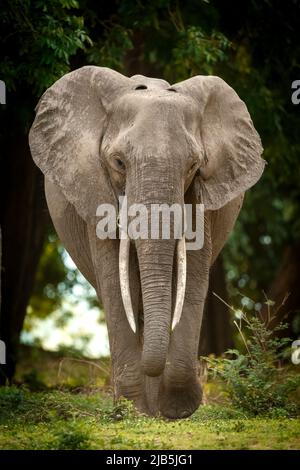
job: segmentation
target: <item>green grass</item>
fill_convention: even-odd
[[[109,384],[109,359],[91,361],[73,356],[72,352],[50,353],[37,348],[23,347],[16,375],[16,386],[0,388],[0,449],[300,449],[300,420],[287,418],[283,410],[276,410],[267,417],[249,417],[231,406],[223,391],[215,381],[205,384],[206,403],[193,416],[185,420],[169,421],[137,415],[130,402],[124,401],[114,407]]]
[[[204,405],[188,420],[168,421],[137,415],[129,404],[125,402],[118,407],[114,407],[110,395],[102,391],[77,392],[53,390],[38,392],[31,392],[23,387],[0,388],[0,449],[298,449],[300,445],[300,423],[298,419],[276,418],[248,418],[238,411],[226,405]]]

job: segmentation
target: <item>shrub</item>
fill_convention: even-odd
[[[222,358],[204,358],[208,363],[209,374],[220,378],[222,382],[226,384],[228,393],[233,405],[252,415],[278,413],[282,416],[295,416],[299,411],[299,405],[292,399],[292,395],[300,385],[300,375],[295,371],[295,366],[291,367],[283,364],[283,359],[286,354],[287,348],[291,341],[289,338],[275,337],[276,333],[286,329],[287,325],[283,323],[278,324],[274,329],[268,328],[274,317],[270,313],[267,320],[261,317],[259,312],[249,315],[242,311],[233,309],[237,318],[234,322],[245,348],[244,352],[234,349],[228,350]],[[269,310],[274,303],[267,300]]]

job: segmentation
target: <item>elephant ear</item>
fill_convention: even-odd
[[[261,157],[263,150],[260,138],[254,127],[246,106],[233,89],[220,78],[213,76],[196,76],[171,87],[177,91],[190,96],[196,101],[199,112],[199,125],[205,156],[203,165],[200,169],[200,175],[195,177],[195,189],[197,195],[207,210],[217,210],[256,183],[262,174],[266,162]]]
[[[96,216],[96,210],[99,204],[104,203],[116,204],[115,197],[104,167],[101,162],[100,153],[100,146],[107,119],[108,112],[113,101],[125,92],[132,88],[132,81],[128,78],[107,68],[92,66],[86,66],[65,75],[51,86],[43,95],[38,103],[36,116],[29,135],[29,140],[32,156],[37,165],[51,182],[58,185],[69,202],[73,204],[79,215],[86,221]]]

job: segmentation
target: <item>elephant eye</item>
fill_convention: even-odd
[[[117,157],[114,160],[116,169],[119,171],[124,171],[125,169],[125,165],[123,161],[122,162],[121,158]]]

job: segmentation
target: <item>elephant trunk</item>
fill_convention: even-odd
[[[171,320],[173,330],[180,320],[185,290],[186,258],[184,240],[175,240],[174,235],[175,228],[173,223],[176,218],[172,216],[169,236],[163,237],[160,226],[158,238],[151,238],[152,231],[148,232],[149,238],[137,238],[135,242],[139,266],[144,316],[144,329],[142,365],[145,374],[153,377],[161,374],[165,367],[171,331]],[[165,205],[169,207],[173,204],[183,206],[183,186],[176,176],[175,167],[173,172],[166,174],[165,168],[160,166],[158,161],[145,160],[138,168],[134,168],[133,174],[129,174],[126,186],[126,194],[128,198],[128,208],[135,203],[142,204],[147,208],[148,226],[152,228],[152,222],[150,216],[153,205]],[[128,239],[120,243],[120,283],[124,307],[131,328],[135,333],[136,329],[135,319],[130,297],[128,262],[130,240]],[[175,247],[177,254],[177,278],[176,299],[172,299],[173,274]],[[172,322],[172,307],[175,303],[174,313]]]

